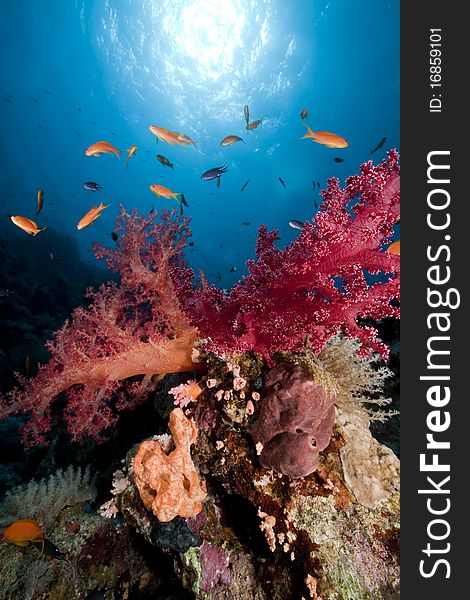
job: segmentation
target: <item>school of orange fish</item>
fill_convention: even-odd
[[[310,139],[329,148],[340,149],[347,148],[349,145],[347,140],[337,134],[325,131],[313,131],[309,126],[305,124],[307,131],[300,139]],[[158,139],[171,145],[176,144],[186,147],[192,145],[196,148],[197,143],[183,133],[176,132],[151,124],[148,129]],[[85,151],[86,156],[98,157],[102,154],[114,154],[119,158],[123,152],[107,141],[99,141],[88,147]],[[148,189],[157,196],[169,199],[175,199],[179,204],[182,213],[182,204],[187,205],[182,192],[176,192],[162,185],[151,184]],[[19,215],[14,215],[9,218],[18,227],[27,233],[34,236],[47,228],[45,227],[39,228],[35,220]],[[104,209],[110,206],[100,202],[99,206],[94,206],[77,222],[77,229],[81,230],[91,225],[101,214]],[[226,171],[228,167],[218,167],[208,171],[201,176],[205,180],[216,179],[216,185],[220,187],[220,175]],[[249,110],[248,105],[244,105],[244,112],[247,132],[254,130],[262,124],[263,118],[250,122]],[[241,137],[234,135],[228,135],[221,140],[220,145],[226,147],[238,142],[244,142]],[[36,215],[40,214],[44,201],[44,191],[40,188],[37,192],[37,206]],[[127,150],[126,167],[127,169],[129,161],[135,154],[138,147],[134,144]],[[163,165],[173,169],[173,164],[164,156],[159,154],[155,157]],[[94,191],[99,191],[102,187],[93,182],[86,182],[84,188]],[[386,251],[396,254],[400,253],[399,241],[393,243]],[[371,154],[381,148],[387,138],[382,138],[378,145],[372,150]],[[307,109],[303,108],[300,114],[301,119],[305,119],[309,116]],[[295,228],[299,228],[298,221],[291,221],[290,225]],[[279,177],[280,181],[285,188],[285,182]],[[240,191],[244,190],[248,182],[246,182]],[[336,163],[343,159],[335,158]]]

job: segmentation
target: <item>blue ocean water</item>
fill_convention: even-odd
[[[90,246],[94,241],[112,246],[111,234],[119,204],[144,212],[177,203],[154,196],[148,188],[153,182],[185,194],[195,244],[185,250],[189,262],[196,270],[203,269],[209,280],[227,288],[245,272],[244,261],[253,256],[257,228],[261,223],[279,229],[282,247],[299,233],[288,225],[289,219],[308,220],[316,213],[327,179],[335,175],[342,181],[357,170],[384,135],[388,140],[371,158],[381,161],[387,149],[399,146],[399,0],[160,0],[88,0],[39,2],[27,0],[15,3],[2,3],[0,20],[2,68],[0,103],[1,108],[0,235],[10,253],[21,247],[41,253],[44,269],[57,253],[72,252],[77,269],[84,263],[94,264]],[[37,188],[44,189],[44,206],[36,221],[47,229],[34,239],[13,225],[7,215],[20,215],[35,219]],[[350,141],[347,149],[335,150],[300,138],[305,132],[305,122],[313,129],[334,132]],[[197,147],[171,146],[155,138],[147,128],[151,124],[184,133],[197,142]],[[121,159],[111,155],[85,157],[85,148],[104,139],[123,151]],[[112,205],[90,227],[77,232],[77,221],[99,201]],[[220,187],[199,177],[206,169],[227,164]],[[251,120],[263,119],[255,131],[246,132],[243,107],[248,104]],[[245,141],[223,148],[219,142],[227,135],[238,135]],[[104,189],[97,194],[83,189],[84,181],[97,181]],[[155,159],[158,152],[175,164],[172,171]],[[126,150],[135,143],[138,149],[125,168]],[[54,247],[54,230],[63,234],[60,250]],[[304,106],[309,113],[306,121],[299,117]]]

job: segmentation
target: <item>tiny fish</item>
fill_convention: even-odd
[[[396,255],[400,255],[400,240],[396,240],[389,245],[385,251],[385,252]]]
[[[94,144],[87,148],[85,152],[86,156],[99,156],[104,153],[109,154],[114,154],[120,158],[122,151],[117,149],[113,145],[105,141],[101,141]]]
[[[117,242],[118,240],[118,236],[114,231],[113,233],[112,231],[111,236],[114,242]]]
[[[220,282],[222,279],[220,272],[217,272],[217,275],[216,277]]]
[[[36,223],[32,220],[25,217],[19,216],[10,216],[11,220],[15,225],[23,230],[27,233],[31,235],[36,236],[40,232],[46,229],[46,227],[39,229]]]
[[[247,186],[250,180],[247,180],[243,185],[240,191],[243,192]]]
[[[305,125],[307,129],[307,133],[299,139],[311,139],[316,142],[320,144],[324,145],[330,148],[345,148],[349,146],[349,143],[345,139],[338,135],[330,132],[321,131],[313,132],[309,126]]]
[[[308,112],[306,108],[303,108],[300,114],[300,115],[302,119],[306,119],[308,116]]]
[[[0,299],[6,298],[14,294],[14,292],[10,290],[1,288],[0,291]]]
[[[39,103],[39,101],[34,97],[32,97],[32,99],[35,103]]]
[[[249,131],[252,130],[256,129],[261,123],[262,125],[262,119],[260,119],[246,125],[245,129]]]
[[[242,222],[241,225],[243,226],[247,226],[251,225],[251,222]]]
[[[189,242],[188,245],[194,247],[195,243],[196,242],[191,241],[193,242]]]
[[[221,188],[220,187],[221,180],[219,175],[216,180],[216,184],[217,188]]]
[[[53,262],[62,262],[60,258],[54,252],[50,251],[49,254],[49,256]]]
[[[244,108],[244,115],[246,122],[247,126],[249,123],[249,109],[248,105],[245,105]]]
[[[180,197],[183,205],[187,207],[189,207],[189,205],[186,200],[184,194],[180,194]]]
[[[382,148],[385,143],[387,138],[385,137],[383,137],[377,145],[370,153],[371,155],[377,151],[381,148]]]
[[[102,211],[111,205],[105,205],[102,203],[97,207],[92,207],[84,217],[78,222],[77,227],[78,230],[81,230],[90,225],[100,216]]]
[[[295,229],[302,229],[304,223],[298,220],[291,220],[288,222],[289,226],[290,226]]]
[[[86,190],[93,191],[93,192],[100,191],[102,188],[103,187],[99,184],[95,182],[86,182],[84,183],[84,187]]]
[[[130,158],[136,153],[137,147],[134,143],[129,149],[127,149],[126,168],[128,167],[128,163]]]
[[[336,156],[333,160],[335,161],[333,162],[339,163],[344,162],[344,159],[337,157]]]
[[[239,141],[243,141],[243,139],[235,135],[229,135],[224,138],[220,143],[221,146],[224,147],[228,146]]]
[[[230,272],[235,272],[236,271],[236,267],[232,267],[230,270]]]
[[[278,178],[280,182],[283,186],[284,187],[286,187],[286,185],[282,178],[280,177],[278,177]]]
[[[319,180],[317,183],[319,189],[321,187],[320,184]]]
[[[44,192],[42,189],[38,189],[37,192],[37,206],[36,215],[38,215],[41,210],[43,206],[44,196]]]
[[[173,169],[173,163],[170,162],[165,156],[158,154],[157,153],[156,158],[159,162],[165,166],[169,167],[169,168]]]

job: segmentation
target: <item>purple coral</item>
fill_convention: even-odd
[[[316,383],[305,369],[297,364],[280,364],[269,371],[265,381],[266,394],[262,401],[260,416],[251,431],[253,437],[256,443],[264,445],[259,458],[262,466],[274,469],[292,478],[298,478],[306,476],[313,472],[317,467],[319,452],[326,448],[331,438],[334,421],[334,402],[337,394],[332,390],[328,391],[322,383]]]

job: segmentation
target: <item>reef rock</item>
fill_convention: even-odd
[[[344,447],[340,451],[341,460],[343,468],[345,482],[354,494],[358,502],[368,508],[373,508],[384,500],[389,498],[397,489],[399,478],[399,460],[391,450],[374,439],[369,430],[369,420],[366,412],[348,411],[343,408],[338,410],[338,416],[337,423],[341,428],[347,441]]]

